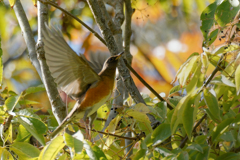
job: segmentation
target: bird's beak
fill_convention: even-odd
[[[116,60],[117,60],[121,57],[124,52],[125,51],[121,52],[117,55]]]

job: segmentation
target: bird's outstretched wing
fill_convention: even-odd
[[[70,47],[64,39],[60,31],[52,27],[51,29],[46,25],[46,32],[43,32],[44,37],[43,42],[44,40],[44,46],[46,61],[52,76],[60,89],[75,99],[77,99],[84,94],[91,84],[101,79],[96,72],[92,69],[86,60],[82,57],[77,55]]]

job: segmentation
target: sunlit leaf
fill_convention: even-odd
[[[42,160],[46,159],[49,160],[54,160],[56,156],[59,152],[65,145],[63,138],[63,136],[57,136],[57,137],[51,140],[50,143],[43,148],[39,156],[39,159]]]
[[[153,142],[153,145],[157,145],[163,142],[171,135],[171,131],[170,124],[164,123],[162,124],[160,124],[153,132],[151,137]]]
[[[232,122],[233,122],[234,118],[228,118],[230,119],[226,119],[216,126],[213,130],[212,135],[211,133],[212,137],[212,140],[213,142],[224,133]]]
[[[2,85],[3,73],[3,67],[2,58],[2,54],[1,41],[1,35],[0,38],[0,87]]]
[[[203,153],[203,149],[200,145],[196,143],[192,143],[191,145],[186,148],[186,149],[195,150],[199,152]]]
[[[11,7],[13,7],[16,1],[17,0],[9,0],[9,3]]]
[[[220,111],[217,99],[215,96],[215,95],[212,94],[213,91],[212,89],[212,92],[207,90],[208,89],[204,89],[204,100],[207,105],[209,109],[209,110],[214,117],[219,121],[221,121],[220,112]]]
[[[240,65],[239,65],[236,70],[235,73],[235,81],[237,93],[239,96],[240,90]]]
[[[11,150],[15,153],[16,153],[19,159],[23,160],[27,160],[31,158],[38,157],[40,153],[40,151],[35,147],[28,143],[24,142],[17,142],[13,143],[10,147],[10,151]]]

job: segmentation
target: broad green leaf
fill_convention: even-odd
[[[189,139],[191,139],[191,135],[192,131],[196,118],[198,107],[200,99],[200,94],[191,94],[189,99],[187,103],[183,109],[182,117],[183,125],[184,128],[187,134]]]
[[[191,145],[186,148],[187,149],[198,151],[198,152],[203,153],[203,149],[200,145],[196,143],[192,143]]]
[[[65,153],[59,157],[58,156],[58,160],[67,160],[67,153]]]
[[[39,160],[54,160],[56,156],[59,152],[65,145],[63,138],[63,136],[57,136],[57,137],[51,140],[49,144],[44,147],[39,156]]]
[[[19,116],[18,114],[17,118],[18,122],[22,124],[38,141],[43,145],[45,145],[45,141],[43,135],[46,131],[47,130],[46,126],[43,122],[38,119],[30,117]]]
[[[17,153],[18,158],[22,160],[27,160],[31,158],[38,157],[40,153],[40,151],[35,147],[28,143],[24,142],[17,142],[13,143],[10,147],[10,151],[11,149],[16,155]]]
[[[239,9],[239,7],[234,7],[230,4],[228,0],[226,0],[218,6],[216,12],[216,20],[218,24],[222,27],[224,27],[226,24],[231,22],[237,13]]]
[[[172,88],[171,89],[169,92],[169,96],[170,95],[174,93],[178,92],[183,89],[183,87],[182,89],[180,85],[177,85]]]
[[[126,111],[126,114],[131,117],[132,117],[136,120],[140,122],[150,123],[150,121],[148,117],[145,113],[141,112],[131,109],[130,109]]]
[[[162,155],[166,157],[172,155],[174,155],[174,153],[173,153],[167,149],[163,147],[156,147],[153,149]]]
[[[134,160],[138,160],[145,157],[147,152],[147,150],[145,149],[139,149],[135,155],[134,155],[132,159]]]
[[[204,73],[205,74],[208,68],[209,62],[207,54],[204,52],[201,54],[201,62],[202,64],[201,69],[201,73]]]
[[[153,142],[154,147],[155,146],[161,143],[166,140],[170,135],[171,137],[171,131],[170,124],[164,123],[160,124],[153,132],[151,138]]]
[[[209,146],[205,146],[204,148],[203,146],[203,153],[198,153],[198,155],[197,155],[195,160],[208,160],[209,153],[210,151],[210,147]]]
[[[216,40],[219,30],[218,29],[214,29],[216,30],[212,31],[208,37],[209,38],[205,41],[209,42],[206,44],[209,46]]]
[[[173,96],[171,97],[167,100],[171,101],[169,102],[175,106],[177,106],[177,105],[179,102],[183,97],[179,96]]]
[[[234,118],[228,118],[230,119],[226,119],[216,126],[213,130],[212,135],[211,133],[212,137],[212,142],[213,142],[225,132],[226,132],[226,131],[229,127],[229,126],[234,120]]]
[[[210,29],[213,25],[215,20],[214,19],[214,15],[217,8],[217,2],[215,2],[211,4],[202,12],[200,20],[201,18],[202,22],[202,26],[200,28],[203,34],[203,36],[205,39],[206,40],[207,40],[209,31],[210,31]]]
[[[43,84],[40,85],[35,87],[30,87],[25,90],[24,95],[25,96],[29,94],[35,93],[38,92],[45,91],[45,88]]]
[[[199,77],[201,74],[201,66],[199,65],[194,74],[192,79],[191,79],[189,84],[186,86],[186,90],[188,94],[189,94],[195,90],[199,79]]]
[[[20,101],[21,95],[21,94],[17,96],[14,96],[8,97],[6,101],[5,102],[4,107],[10,112],[12,112],[14,108],[15,108],[18,103],[19,99]]]
[[[167,116],[167,103],[165,102],[160,102],[156,104],[154,108],[157,112],[157,116],[158,114],[164,121]]]
[[[14,160],[13,156],[12,155],[8,150],[4,148],[1,153],[0,158],[2,160]]]
[[[220,138],[225,141],[230,142],[236,141],[236,139],[235,139],[233,134],[230,130],[229,132],[226,132],[221,135]]]
[[[148,107],[144,104],[143,103],[139,103],[132,107],[133,110],[143,113],[149,113],[150,111]]]
[[[204,89],[203,94],[204,92],[204,100],[206,104],[207,105],[210,112],[214,117],[215,118],[220,122],[221,121],[220,112],[220,111],[217,99],[215,96],[215,95],[212,94],[211,91],[206,90],[208,89]]]
[[[89,156],[90,159],[97,159],[97,157],[95,153],[92,149],[91,147],[86,140],[85,140],[83,135],[79,129],[75,134],[71,135],[74,137],[79,140],[83,142],[83,146],[86,151],[88,156]]]
[[[93,152],[95,153],[96,157],[98,157],[98,159],[105,160],[107,160],[107,158],[103,151],[97,146],[96,145],[92,147]]]
[[[82,152],[83,146],[83,142],[71,135],[65,132],[64,137],[65,141],[67,146],[71,147],[72,150],[74,150],[74,153],[78,153]]]
[[[182,123],[182,115],[183,109],[185,106],[186,104],[187,106],[188,101],[190,98],[190,94],[186,96],[181,99],[174,110],[174,112],[171,119],[171,132],[174,133],[175,133],[176,130],[179,124]]]
[[[188,152],[184,151],[183,151],[179,153],[177,157],[177,160],[189,160],[189,157]]]
[[[237,94],[238,96],[240,92],[240,66],[239,64],[235,72],[235,82],[236,86]]]
[[[236,153],[228,152],[230,153],[225,153],[220,156],[215,159],[217,160],[239,160],[240,154],[240,153]]]
[[[220,76],[217,76],[209,83],[213,84],[222,85],[230,87],[235,87],[234,83],[233,83],[229,80],[223,75],[218,75]]]
[[[20,100],[19,103],[21,105],[29,105],[32,104],[30,105],[36,104],[40,104],[40,103],[36,101],[26,100]]]
[[[15,140],[17,142],[26,142],[24,141],[28,142],[30,138],[31,135],[23,125],[19,125],[17,137]]]

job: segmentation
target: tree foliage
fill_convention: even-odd
[[[125,159],[129,154],[131,159],[176,159],[183,160],[194,159],[198,160],[207,159],[228,159],[235,160],[239,159],[240,143],[239,123],[240,119],[239,107],[240,103],[239,99],[240,87],[240,63],[239,55],[240,47],[239,39],[240,35],[239,28],[239,4],[238,0],[217,0],[206,7],[201,14],[201,29],[204,39],[202,43],[203,50],[200,54],[196,52],[192,53],[177,71],[175,79],[171,82],[175,84],[163,102],[146,94],[141,94],[146,104],[140,103],[135,103],[131,97],[125,99],[122,107],[111,108],[113,102],[113,98],[109,101],[98,110],[98,115],[99,119],[94,122],[94,130],[92,137],[99,139],[93,143],[85,139],[85,131],[82,126],[82,123],[77,121],[68,126],[69,131],[75,132],[73,135],[63,131],[55,138],[50,137],[51,133],[58,125],[58,124],[51,110],[48,110],[47,114],[38,114],[41,110],[31,107],[24,107],[39,104],[43,104],[41,100],[35,101],[28,98],[32,95],[36,96],[40,92],[46,91],[43,85],[33,87],[29,87],[19,94],[16,93],[7,87],[2,88],[0,103],[0,134],[1,138],[0,143],[0,157],[3,159],[57,159],[61,160],[68,159]],[[100,132],[105,122],[101,120],[107,118],[110,110],[114,110],[117,114],[103,132]],[[147,113],[153,115],[160,123],[156,128],[152,127]],[[2,84],[3,71],[1,42],[0,45],[0,81]],[[184,0],[184,13],[189,16],[191,5]],[[124,152],[125,148],[130,147],[125,145],[125,139],[131,140],[131,148],[128,153]],[[201,1],[197,1],[198,6],[202,6]],[[125,136],[129,131],[133,136]],[[170,1],[175,5],[177,6],[177,1]],[[85,41],[89,41],[90,37],[88,35]],[[13,6],[15,1],[9,2]],[[167,1],[161,1],[163,5]],[[86,49],[88,44],[84,42]],[[169,109],[170,104],[173,109]],[[100,134],[104,135],[99,138]]]

